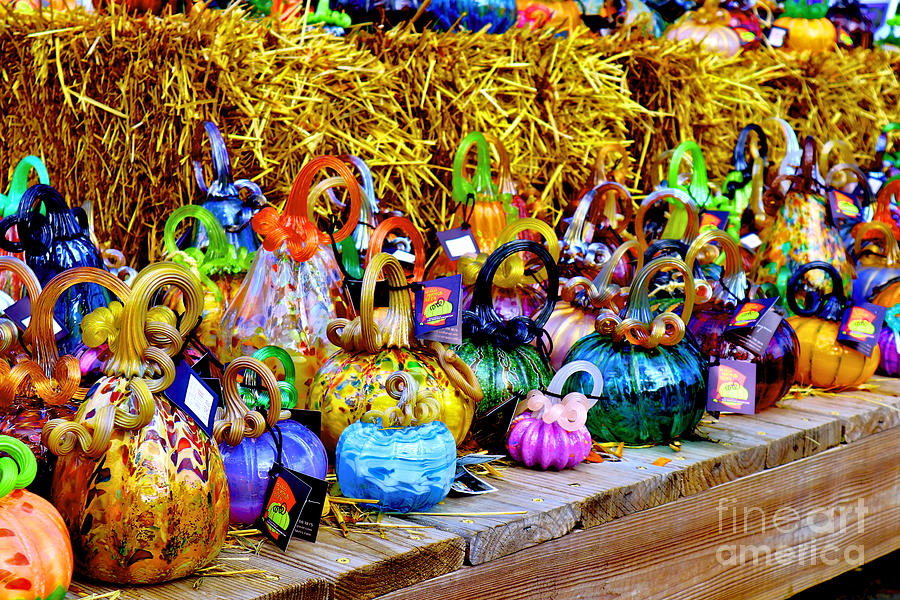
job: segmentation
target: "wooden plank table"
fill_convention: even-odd
[[[543,472],[514,467],[502,471],[503,477],[490,479],[499,491],[478,497],[450,497],[426,514],[384,518],[385,523],[420,526],[413,529],[387,529],[382,536],[352,532],[348,538],[324,528],[315,544],[295,540],[285,554],[269,543],[262,543],[259,554],[223,554],[217,562],[233,569],[258,569],[261,573],[241,576],[190,578],[169,584],[121,590],[122,599],[163,600],[185,597],[242,600],[319,599],[568,598],[784,598],[900,547],[900,380],[873,379],[876,389],[787,399],[759,415],[724,415],[719,419],[706,418],[678,453],[667,447],[627,448],[621,462],[585,463],[564,472]],[[115,589],[77,580],[69,598],[109,592]],[[660,457],[671,460],[662,466],[654,464]]]

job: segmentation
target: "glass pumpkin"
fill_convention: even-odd
[[[788,33],[784,48],[793,51],[808,51],[814,54],[829,51],[833,51],[837,41],[837,32],[833,23],[826,18],[829,3],[809,3],[809,0],[786,0],[784,4],[785,8],[784,15],[774,21],[774,26],[786,29]]]
[[[730,236],[719,230],[710,230],[700,234],[689,249],[686,263],[690,268],[700,250],[712,242],[719,244],[725,256],[724,270],[709,302],[695,309],[687,328],[694,335],[702,352],[711,357],[753,362],[756,366],[755,409],[758,413],[773,405],[787,393],[794,381],[799,361],[798,341],[795,333],[786,320],[780,322],[763,354],[759,356],[750,351],[728,335],[726,329],[739,303],[750,299],[748,282],[742,268],[738,247]]]
[[[511,205],[511,196],[502,193],[492,180],[490,147],[484,135],[478,132],[470,132],[462,141],[453,159],[452,191],[451,195],[456,207],[450,228],[469,226],[481,253],[490,253],[497,245],[496,240],[504,228],[518,216],[518,211]],[[428,280],[457,273],[455,261],[451,261],[441,249],[428,271]],[[476,152],[476,163],[471,179],[465,178],[466,159],[473,146]]]
[[[174,210],[166,222],[164,232],[164,245],[168,259],[188,266],[204,285],[204,307],[198,331],[199,341],[210,349],[217,349],[220,325],[225,310],[236,294],[242,281],[254,258],[254,253],[248,252],[245,247],[236,247],[228,243],[225,231],[211,212],[198,206],[188,205]],[[202,225],[208,241],[204,250],[194,246],[182,249],[176,245],[175,235],[178,224],[191,217]],[[181,300],[177,295],[167,303],[174,309]]]
[[[566,279],[581,276],[591,279],[597,276],[603,266],[622,242],[621,234],[632,221],[633,205],[630,193],[621,185],[611,182],[604,182],[585,192],[576,202],[576,206],[569,223],[560,241],[561,253],[559,266],[561,277]],[[628,261],[618,262],[613,273],[613,281],[620,285],[627,285],[634,273]],[[621,215],[617,210],[617,202],[622,206]]]
[[[504,243],[486,260],[476,280],[470,309],[462,313],[464,341],[455,350],[464,362],[471,367],[480,384],[484,396],[477,408],[476,416],[480,417],[494,408],[533,389],[544,389],[549,383],[552,375],[543,341],[544,327],[555,305],[558,287],[556,261],[543,246],[529,240],[519,240]],[[501,319],[492,302],[491,293],[495,276],[505,261],[524,262],[516,255],[521,252],[531,253],[542,263],[546,271],[547,299],[542,309],[532,318],[522,315],[506,320]],[[532,342],[536,340],[539,345],[536,349]]]
[[[5,218],[17,215],[21,199],[28,187],[30,175],[33,170],[40,184],[50,185],[49,176],[43,162],[37,157],[29,155],[21,159],[14,168],[10,183],[9,192],[5,195],[0,192],[0,217]],[[7,294],[14,300],[19,300],[21,296],[21,291],[14,277],[10,277],[11,273],[2,273],[0,277],[0,290]],[[0,248],[0,255],[10,255],[24,260],[24,255],[20,252],[9,252]],[[11,242],[17,242],[18,238],[15,228],[6,231],[6,235],[11,235]]]
[[[411,512],[427,510],[442,501],[448,494],[456,472],[456,442],[445,424],[438,419],[441,409],[434,395],[426,389],[422,389],[414,375],[406,370],[387,375],[384,386],[397,405],[383,411],[371,410],[342,432],[336,450],[335,471],[343,494],[351,497],[378,500],[370,507],[383,511]]]
[[[71,583],[73,572],[73,553],[65,523],[56,509],[48,501],[23,489],[34,481],[37,468],[34,457],[21,441],[7,436],[0,436],[0,450],[5,456],[0,462],[0,479],[3,483],[0,493],[0,528],[4,533],[0,538],[0,557],[3,586],[0,596],[3,600],[34,598],[49,600],[63,600]]]
[[[306,164],[296,178],[282,213],[268,206],[253,217],[253,226],[262,237],[262,244],[239,290],[226,310],[221,323],[218,351],[221,360],[226,360],[242,355],[251,355],[263,346],[274,345],[289,351],[294,357],[297,375],[296,386],[300,397],[306,397],[312,379],[319,368],[336,349],[326,337],[326,328],[332,319],[352,315],[352,305],[342,284],[342,274],[330,246],[332,238],[337,243],[350,236],[358,223],[361,198],[357,182],[345,163],[333,157],[319,157]],[[312,222],[313,203],[318,197],[309,192],[313,178],[326,167],[337,171],[341,179],[328,180],[328,186],[316,186],[317,194],[323,194],[328,187],[342,181],[351,197],[347,222],[331,236],[320,231]]]
[[[900,204],[900,179],[894,179],[884,184],[877,193],[874,211],[872,218],[873,222],[881,222],[889,226],[895,238],[900,237],[900,214],[898,214],[898,204]]]
[[[546,304],[547,294],[541,283],[546,273],[542,271],[535,271],[532,265],[527,265],[519,259],[515,258],[505,262],[494,278],[494,287],[491,291],[493,305],[501,319],[511,319],[520,315],[531,317]],[[522,218],[507,226],[496,239],[499,245],[515,240],[520,235],[538,234],[544,238],[551,256],[557,261],[560,256],[560,245],[551,227],[547,224],[535,218]],[[482,252],[477,257],[463,256],[458,261],[458,272],[462,275],[463,287],[461,305],[464,310],[468,310],[473,300],[475,283],[481,270],[489,255]]]
[[[831,264],[819,261],[805,265],[796,271],[789,282],[787,300],[789,308],[796,314],[788,319],[799,340],[799,366],[796,378],[797,383],[827,389],[854,387],[866,382],[874,373],[880,362],[880,350],[876,345],[870,357],[837,341],[841,318],[846,305],[846,298],[841,277]],[[815,288],[804,282],[804,275],[811,270],[822,270],[831,282],[831,291],[826,293],[821,288]],[[798,295],[805,291],[805,305],[801,307],[798,302]]]
[[[815,168],[817,162],[815,140],[808,136],[804,142],[800,175],[780,175],[767,192],[767,213],[774,218],[771,223],[761,235],[762,243],[757,250],[752,267],[751,277],[757,284],[770,283],[776,286],[782,298],[786,297],[788,280],[801,266],[811,262],[823,261],[833,265],[841,277],[844,286],[849,288],[852,271],[839,230],[833,225],[823,187],[816,179]],[[814,287],[821,288],[825,276],[817,270],[809,271],[809,283]],[[781,182],[787,182],[789,186],[786,193],[782,194]]]
[[[192,149],[192,160],[194,177],[202,199],[202,207],[212,213],[225,231],[227,236],[227,243],[237,248],[244,248],[248,252],[254,252],[260,246],[253,229],[250,225],[251,219],[265,200],[259,187],[249,180],[232,180],[230,162],[226,146],[218,128],[212,121],[201,121],[194,130]],[[209,139],[212,168],[212,180],[208,185],[205,179],[202,157],[202,143],[204,136]],[[203,227],[198,227],[192,244],[196,247],[202,247],[206,241],[206,234]],[[247,202],[240,198],[240,189],[247,189],[249,193]]]
[[[251,357],[240,357],[228,364],[223,379],[223,396],[226,406],[224,418],[218,422],[214,434],[219,446],[227,476],[230,500],[230,523],[234,525],[253,525],[262,514],[271,469],[276,461],[288,469],[322,479],[326,476],[328,465],[327,453],[320,440],[308,428],[286,417],[281,411],[281,389],[272,372],[260,361]],[[238,376],[247,369],[258,376],[266,395],[267,414],[265,422],[259,413],[250,413],[240,395],[237,383]]]
[[[884,321],[884,325],[878,337],[878,345],[881,355],[877,372],[890,377],[900,377],[900,304],[896,304],[888,308]]]
[[[699,216],[696,206],[690,196],[682,190],[671,188],[661,188],[647,195],[641,203],[634,220],[635,238],[643,251],[649,247],[647,234],[649,230],[655,239],[680,239],[688,244],[699,234]],[[666,200],[670,206],[670,217],[666,221],[646,223],[648,215],[653,214],[655,207]],[[684,220],[680,226],[675,226],[673,219],[675,215],[680,213],[684,215]]]
[[[621,309],[626,299],[622,288],[613,282],[615,272],[619,271],[618,264],[626,261],[628,252],[634,253],[636,262],[633,266],[633,270],[640,270],[644,263],[644,257],[636,240],[628,240],[617,248],[594,280],[589,282],[585,277],[570,278],[561,288],[561,299],[556,305],[545,326],[551,340],[550,364],[554,371],[561,367],[568,352],[576,342],[594,332],[594,324],[601,309]]]
[[[729,219],[729,233],[736,234],[739,238],[742,233],[742,222],[745,214],[749,211],[752,215],[750,231],[761,231],[764,227],[767,219],[763,205],[764,180],[768,162],[768,147],[766,135],[759,125],[751,124],[744,127],[740,132],[732,154],[731,164],[733,169],[725,178],[723,185],[723,194],[735,203]],[[752,257],[741,251],[745,266],[745,271],[749,269]]]
[[[360,316],[353,320],[337,319],[328,324],[328,339],[339,348],[322,366],[313,379],[305,408],[322,411],[322,440],[328,450],[334,450],[343,431],[370,410],[384,410],[397,404],[385,386],[388,376],[397,371],[407,371],[421,381],[421,390],[434,395],[440,407],[439,419],[448,427],[457,444],[464,439],[471,424],[476,404],[481,398],[481,390],[475,377],[469,368],[456,354],[433,340],[424,345],[414,335],[412,306],[407,281],[400,263],[389,254],[379,253],[370,260],[363,279]],[[389,308],[376,323],[374,311],[375,282],[382,273],[388,284]]]
[[[42,184],[38,184],[28,189],[22,197],[16,216],[6,218],[0,225],[0,247],[9,252],[24,252],[25,261],[43,285],[63,271],[77,267],[104,268],[99,251],[90,240],[88,232],[84,229],[59,193],[51,187]],[[54,317],[69,333],[60,343],[60,352],[69,353],[77,347],[81,339],[81,323],[84,317],[95,308],[106,306],[109,300],[102,288],[91,283],[70,288],[55,308]],[[4,236],[14,226],[17,230],[20,242],[11,242]]]
[[[573,216],[580,206],[583,198],[594,189],[605,183],[616,183],[624,187],[627,180],[631,175],[631,159],[630,155],[624,146],[617,143],[602,146],[599,150],[587,180],[573,200],[567,203],[563,210],[562,218],[557,222],[557,231],[561,237],[565,237],[565,233],[572,221]],[[604,212],[612,213],[612,208],[608,203],[604,205]],[[607,172],[607,162],[612,162],[612,168]],[[611,194],[604,194],[604,200],[610,200]],[[617,157],[614,161],[611,157]]]
[[[595,440],[617,441],[632,445],[668,443],[692,431],[705,411],[708,368],[707,361],[685,328],[683,319],[689,319],[693,309],[694,297],[694,282],[688,267],[678,259],[663,256],[648,263],[635,277],[623,318],[611,311],[605,312],[596,322],[597,332],[584,338],[574,345],[567,356],[565,364],[584,360],[597,366],[604,377],[604,388],[597,403],[589,410],[586,424]],[[677,269],[683,276],[685,295],[681,318],[668,311],[653,317],[647,288],[654,275],[663,268]],[[589,392],[591,386],[583,376],[576,374],[567,383],[563,393],[575,391]]]
[[[603,378],[596,366],[586,361],[573,361],[557,373],[551,381],[546,395],[539,390],[531,390],[526,397],[527,411],[517,416],[512,422],[507,437],[507,449],[511,458],[531,468],[563,470],[581,463],[590,453],[592,446],[591,436],[585,425],[588,411],[600,395],[603,385]],[[585,372],[593,379],[590,397],[578,392],[561,394],[565,383],[574,372]]]
[[[667,38],[671,40],[690,40],[698,44],[706,51],[728,57],[736,55],[742,47],[742,41],[738,34],[730,26],[731,16],[728,11],[719,7],[719,0],[705,0],[703,6],[697,10],[688,12],[672,27],[667,30]]]
[[[836,0],[828,9],[826,17],[835,26],[837,44],[843,49],[860,48],[872,48],[873,42],[875,25],[863,9],[859,0]]]
[[[862,223],[855,231],[855,239],[853,253],[857,258],[856,273],[857,277],[853,281],[853,303],[871,302],[877,295],[887,287],[893,285],[900,277],[900,251],[896,239],[888,226],[880,222]],[[873,233],[877,237],[876,244],[865,247],[863,245],[866,241],[871,239]]]
[[[456,26],[472,32],[478,32],[487,27],[487,33],[502,33],[515,26],[518,19],[516,0],[435,0],[429,6],[430,11],[436,19],[436,27],[448,31]]]
[[[108,342],[113,356],[105,363],[105,376],[92,387],[73,420],[53,419],[43,429],[44,444],[58,456],[50,492],[69,529],[79,574],[118,585],[159,583],[187,576],[213,559],[223,546],[228,527],[229,492],[223,462],[216,443],[188,416],[162,395],[175,379],[175,366],[171,358],[179,352],[188,333],[197,325],[203,301],[199,284],[186,267],[172,263],[154,263],[140,272],[131,290],[107,273],[92,269],[73,270],[50,281],[39,299],[28,331],[50,331],[50,307],[63,290],[84,278],[108,287],[124,302],[96,310],[84,319],[85,343],[92,347]],[[179,286],[184,296],[185,312],[179,320],[167,307],[147,307],[154,294],[168,286]]]

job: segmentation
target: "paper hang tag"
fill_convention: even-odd
[[[855,349],[866,356],[870,357],[876,345],[879,334],[882,328],[887,308],[870,303],[863,303],[845,309],[837,337],[837,341],[848,347]]]
[[[873,195],[874,194],[877,194],[880,189],[884,183],[884,177],[883,173],[877,172],[870,172],[868,178],[868,183]]]
[[[7,307],[4,311],[5,316],[11,320],[21,332],[25,332],[31,321],[31,300],[25,297]],[[68,335],[68,331],[52,317],[52,326],[54,337],[57,342],[64,338]]]
[[[711,226],[722,230],[726,230],[731,213],[729,211],[715,210],[703,211],[700,214],[700,230],[707,226]]]
[[[389,253],[399,261],[411,265],[415,265],[415,256],[411,253],[401,249],[396,249]]]
[[[208,349],[199,344],[196,350],[203,351],[199,358],[196,358],[196,352],[188,352],[187,346],[183,352],[183,361],[193,370],[218,398],[221,398],[223,393],[221,381],[224,371],[224,367],[221,362],[212,355]]]
[[[462,320],[460,314],[462,283],[461,274],[423,282],[421,287],[415,290],[415,336],[422,340],[432,340],[450,344],[462,344]]]
[[[787,39],[790,30],[781,27],[773,26],[768,33],[767,38],[769,45],[774,48],[779,48],[783,47]]]
[[[839,190],[829,190],[828,197],[832,218],[833,224],[838,225],[847,221],[855,221],[860,219],[860,211],[853,196]]]
[[[480,495],[497,491],[497,488],[472,473],[465,466],[458,466],[454,480],[451,485],[450,491],[455,494],[462,495]]]
[[[719,363],[709,369],[706,410],[712,412],[728,412],[744,414],[755,414],[756,364],[749,362],[721,359]]]
[[[196,422],[199,427],[212,437],[219,397],[202,378],[185,363],[181,362],[176,368],[174,381],[164,392],[167,398]]]
[[[740,243],[742,247],[754,253],[758,247],[762,245],[762,241],[756,233],[752,233],[744,235],[740,239]]]
[[[455,261],[467,254],[478,254],[479,248],[471,229],[459,227],[450,230],[437,232],[437,237],[449,259]]]
[[[776,330],[784,318],[771,308],[777,300],[773,299],[762,299],[752,304],[761,304],[770,301],[768,308],[763,312],[756,308],[752,307],[748,310],[743,310],[740,306],[731,319],[751,319],[755,324],[751,327],[746,326],[740,327],[726,327],[726,335],[736,343],[742,346],[757,356],[763,356]],[[759,313],[759,317],[753,317],[753,313]],[[743,320],[739,323],[745,323],[749,321]]]
[[[269,473],[269,481],[263,504],[260,529],[284,552],[292,537],[295,536],[315,543],[328,486],[324,480],[284,468],[280,463],[275,463]]]
[[[731,319],[726,327],[726,331],[735,329],[754,328],[770,309],[774,306],[777,301],[775,298],[763,298],[763,299],[747,301],[739,305],[732,315]]]

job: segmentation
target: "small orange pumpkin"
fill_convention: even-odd
[[[828,389],[835,388],[855,387],[863,383],[873,375],[880,361],[880,350],[876,345],[870,357],[837,341],[841,317],[847,301],[841,277],[831,264],[821,261],[815,261],[802,266],[794,274],[787,285],[787,299],[789,308],[797,314],[788,319],[796,334],[799,342],[799,363],[796,376],[797,383]],[[809,271],[820,269],[825,272],[832,282],[832,291],[828,294],[808,292],[807,300],[812,299],[812,307],[798,305],[797,296],[804,284],[804,275]]]
[[[788,35],[785,44],[786,49],[796,51],[810,50],[814,54],[833,50],[837,41],[837,32],[833,23],[825,17],[828,9],[828,3],[807,4],[806,0],[793,1],[787,0],[785,4],[785,14],[774,22],[775,26],[787,29]]]

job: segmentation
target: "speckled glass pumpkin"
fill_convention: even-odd
[[[322,411],[322,440],[328,450],[335,450],[342,431],[370,410],[384,410],[397,404],[385,387],[388,376],[397,371],[409,372],[420,381],[421,389],[435,396],[441,409],[440,420],[445,423],[458,443],[462,441],[471,425],[476,403],[482,397],[477,381],[467,365],[437,341],[424,345],[413,336],[413,317],[406,277],[399,262],[389,254],[382,253],[373,257],[367,266],[363,281],[360,316],[352,322],[345,319],[334,320],[328,327],[328,338],[340,349],[322,365],[312,382],[306,408]],[[386,315],[376,323],[374,315],[374,289],[377,278],[382,270],[391,289],[389,293],[390,305]]]
[[[386,387],[396,403],[403,406],[403,410],[388,408],[386,412],[372,410],[342,432],[336,451],[335,471],[343,494],[352,497],[379,500],[371,507],[380,510],[406,512],[427,510],[445,498],[449,492],[456,470],[456,444],[453,436],[443,422],[434,420],[441,412],[433,397],[418,399],[420,389],[413,373],[401,371],[388,376]],[[398,389],[396,379],[403,377],[406,387]],[[424,415],[422,409],[424,404],[430,404]]]
[[[692,312],[694,281],[686,265],[677,259],[664,256],[648,264],[636,275],[624,318],[608,311],[597,320],[598,332],[583,339],[573,346],[566,359],[566,364],[582,359],[597,366],[604,377],[604,388],[597,403],[588,411],[587,426],[595,440],[620,441],[628,444],[667,443],[692,431],[702,416],[706,406],[707,361],[689,334],[685,335],[684,322],[676,315],[668,312],[652,317],[647,286],[656,272],[664,268],[677,268],[684,277],[685,297],[682,314],[687,319]],[[573,391],[589,392],[591,387],[585,376],[575,374],[564,389],[564,394]]]
[[[862,384],[872,376],[879,365],[880,351],[876,345],[870,357],[837,341],[841,317],[847,301],[841,279],[834,267],[825,262],[815,262],[803,266],[793,275],[788,285],[788,305],[797,315],[788,319],[799,340],[799,366],[796,378],[797,383],[826,389],[852,387]],[[821,269],[831,281],[831,292],[824,293],[822,288],[812,288],[802,282],[806,271]],[[803,291],[807,292],[808,303],[813,305],[800,307],[797,296]]]
[[[547,396],[539,390],[531,390],[527,396],[527,411],[514,418],[507,436],[507,449],[512,459],[529,467],[543,470],[572,468],[583,461],[591,451],[592,443],[590,433],[585,426],[588,409],[595,403],[601,392],[603,383],[602,376],[595,366],[585,361],[572,361],[556,374],[550,384]],[[587,372],[593,380],[590,397],[575,391],[562,396],[563,385],[573,372]]]
[[[113,340],[113,356],[105,365],[106,375],[92,387],[73,420],[52,420],[44,427],[44,440],[50,450],[59,456],[54,472],[51,494],[70,531],[78,573],[118,585],[159,583],[185,577],[214,558],[223,546],[228,526],[229,492],[221,456],[215,442],[189,417],[162,395],[175,378],[175,367],[170,357],[180,351],[184,338],[198,321],[203,295],[188,268],[172,263],[155,263],[141,271],[130,290],[106,272],[84,270],[62,274],[48,284],[39,299],[31,326],[49,330],[49,302],[82,274],[114,291],[125,302],[92,312],[83,322],[85,343],[93,347]],[[164,308],[149,313],[147,307],[153,294],[169,285],[181,287],[187,309],[177,328],[175,314]],[[153,361],[163,373],[159,379],[149,379],[149,365],[144,361]]]
[[[543,351],[536,348],[531,342],[542,335],[542,328],[546,323],[554,307],[558,285],[557,263],[544,247],[530,240],[520,240],[502,244],[486,261],[478,274],[470,310],[463,312],[464,342],[455,349],[463,361],[471,367],[480,383],[483,397],[475,413],[480,416],[519,393],[523,395],[533,389],[541,389],[549,383],[552,373]],[[508,320],[502,320],[493,306],[491,296],[492,282],[502,263],[509,258],[514,261],[522,259],[516,255],[520,252],[531,252],[543,263],[547,273],[547,289],[552,290],[545,305],[533,319],[520,315]]]
[[[725,269],[722,277],[715,289],[711,300],[695,310],[688,327],[706,356],[753,362],[756,366],[755,410],[759,412],[773,405],[787,393],[794,381],[799,359],[798,343],[795,332],[785,319],[780,322],[763,354],[759,356],[751,352],[726,333],[726,329],[738,304],[749,299],[749,286],[742,268],[738,249],[732,238],[720,230],[710,230],[700,234],[689,250],[687,264],[691,266],[696,255],[702,247],[714,241],[719,243],[725,255]]]
[[[762,242],[756,253],[752,268],[751,277],[757,284],[770,283],[776,285],[782,298],[786,297],[788,279],[802,266],[813,261],[823,261],[832,265],[840,275],[843,286],[849,289],[852,269],[839,231],[832,223],[824,190],[814,176],[814,167],[817,162],[815,140],[808,136],[804,142],[800,175],[794,176],[779,176],[767,192],[769,198],[767,209],[774,219],[761,236]],[[810,285],[819,288],[823,287],[824,276],[819,270],[812,270],[808,276]],[[781,182],[791,182],[786,194],[780,200],[774,197],[781,194]]]

